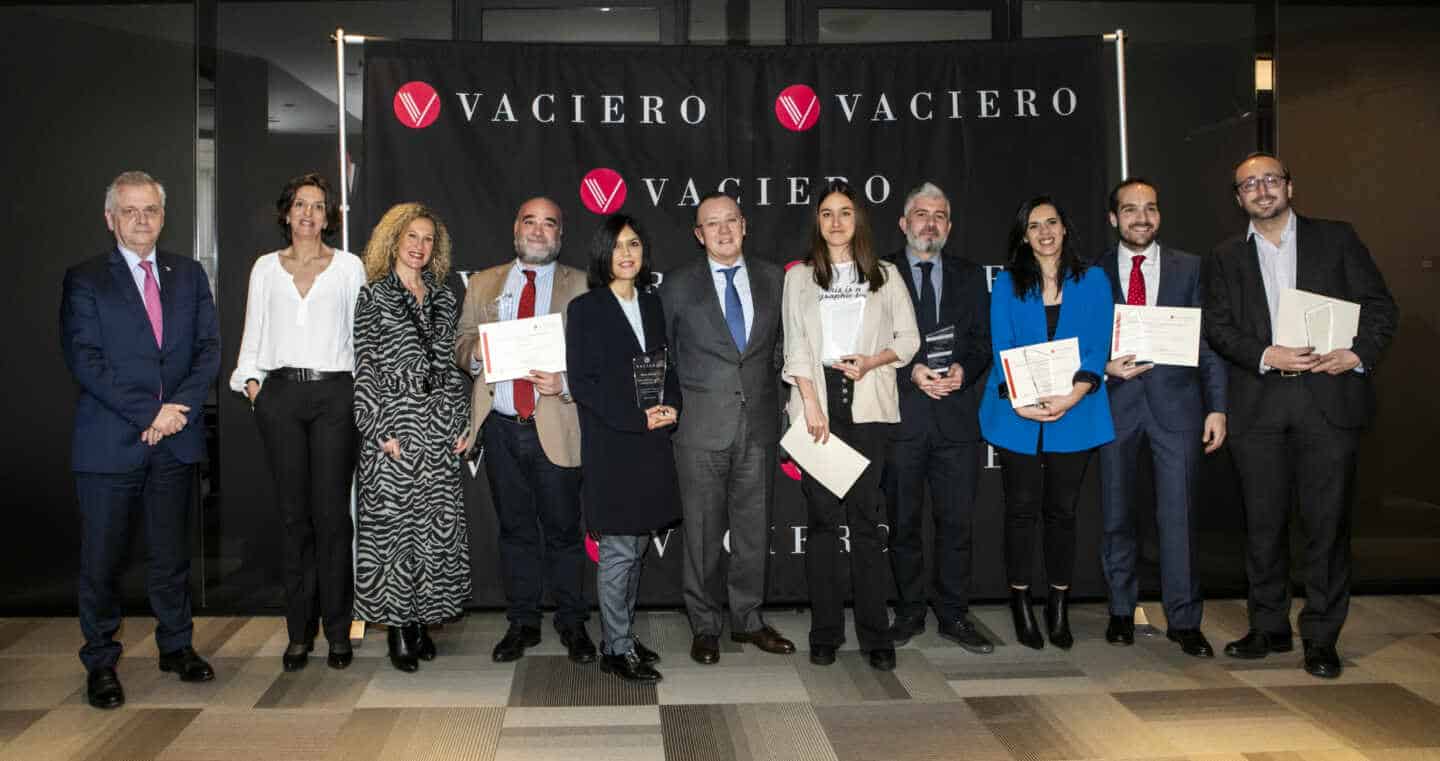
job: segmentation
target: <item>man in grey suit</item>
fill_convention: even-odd
[[[683,594],[694,637],[690,657],[702,665],[718,662],[723,605],[729,599],[731,640],[750,643],[769,653],[793,654],[795,645],[765,623],[760,610],[764,597],[769,549],[771,491],[780,430],[778,374],[784,359],[780,310],[783,272],[776,264],[743,256],[745,221],[736,200],[719,192],[702,197],[696,213],[695,236],[707,253],[705,259],[668,274],[660,290],[670,346],[686,407],[673,438],[683,511],[685,560]],[[725,561],[725,532],[729,532],[728,570]]]

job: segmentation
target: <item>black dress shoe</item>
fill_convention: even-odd
[[[91,706],[101,709],[113,709],[122,706],[125,701],[124,692],[114,667],[100,667],[90,671],[87,676],[87,700]]]
[[[351,665],[353,658],[353,649],[351,643],[347,640],[342,642],[334,642],[329,644],[327,659],[327,664],[330,668],[338,670],[343,670]]]
[[[644,663],[634,651],[623,655],[615,655],[607,654],[602,657],[600,663],[601,672],[614,674],[627,681],[643,683],[652,683],[660,681],[663,676],[649,664]]]
[[[1226,645],[1224,649],[1225,654],[1230,657],[1245,659],[1258,659],[1263,658],[1272,653],[1281,653],[1290,652],[1293,648],[1293,642],[1290,635],[1272,635],[1251,628],[1244,637]]]
[[[951,621],[941,620],[937,622],[937,632],[941,637],[954,642],[967,651],[977,654],[989,654],[994,652],[994,645],[972,624],[963,617]]]
[[[512,624],[504,636],[497,644],[492,652],[492,659],[496,662],[509,662],[517,660],[523,656],[526,648],[538,645],[541,641],[541,632],[538,627],[516,624]]]
[[[829,645],[816,645],[812,644],[810,650],[809,659],[812,664],[823,666],[829,666],[835,664],[837,647]]]
[[[1043,649],[1044,641],[1031,608],[1028,589],[1018,589],[1011,587],[1010,592],[1010,605],[1017,643],[1033,649]]]
[[[795,652],[795,647],[792,641],[785,638],[769,625],[765,625],[759,629],[748,632],[731,632],[731,641],[750,644],[767,653],[787,655]]]
[[[718,662],[719,658],[718,635],[696,634],[693,639],[690,654],[692,660],[703,665],[712,665]]]
[[[1120,646],[1132,646],[1134,642],[1134,615],[1115,615],[1111,614],[1104,635],[1108,644]]]
[[[302,669],[308,664],[308,655],[313,649],[313,643],[303,643],[290,642],[282,656],[282,667],[285,672],[294,672]]]
[[[638,638],[632,636],[633,646],[633,651],[639,658],[641,662],[647,665],[652,665],[661,661],[661,656],[654,651],[643,645]]]
[[[868,656],[869,663],[872,668],[881,671],[893,671],[896,665],[896,653],[894,648],[877,648],[869,651]]]
[[[574,663],[586,664],[594,662],[597,656],[596,646],[590,637],[583,623],[558,629],[561,641],[566,648],[569,659]]]
[[[1167,634],[1167,639],[1180,644],[1182,651],[1186,654],[1194,657],[1209,658],[1214,658],[1214,651],[1211,645],[1200,630],[1201,629],[1168,629]]]
[[[429,633],[428,625],[424,624],[419,624],[416,629],[414,642],[416,654],[419,659],[425,661],[432,661],[437,657],[437,652],[435,644]]]
[[[1334,645],[1315,643],[1308,640],[1302,640],[1304,651],[1304,670],[1311,675],[1319,678],[1330,679],[1338,678],[1342,671],[1342,664]]]
[[[161,654],[159,658],[159,667],[162,672],[172,672],[177,673],[182,681],[189,682],[203,682],[213,680],[214,672],[210,664],[200,657],[191,646],[173,652]]]
[[[1073,646],[1074,639],[1070,630],[1068,619],[1068,589],[1059,589],[1051,586],[1048,594],[1045,607],[1045,615],[1048,637],[1051,643],[1057,647],[1068,650]]]
[[[890,627],[888,633],[891,640],[896,647],[901,647],[908,643],[910,639],[924,632],[926,628],[924,612],[918,615],[909,616],[897,614],[894,622]]]
[[[397,670],[406,673],[413,673],[419,670],[419,660],[414,648],[414,642],[406,637],[404,633],[404,627],[392,625],[387,629],[387,653],[392,666]]]

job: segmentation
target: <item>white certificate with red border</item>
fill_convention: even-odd
[[[1073,387],[1074,376],[1081,366],[1080,352],[1077,338],[1072,337],[1064,339],[1018,347],[1001,351],[999,356],[1006,382],[1009,400],[1014,408],[1037,404],[1042,397],[1069,394]]]
[[[1134,362],[1197,367],[1202,321],[1201,308],[1116,305],[1114,310],[1110,359],[1134,354]]]
[[[489,383],[526,378],[532,370],[547,372],[561,372],[566,370],[566,351],[564,327],[562,315],[555,313],[535,317],[486,323],[479,326],[478,331],[485,382]]]

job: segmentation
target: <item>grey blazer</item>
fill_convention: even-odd
[[[784,273],[779,266],[749,255],[743,257],[750,285],[754,314],[744,354],[737,350],[726,323],[707,257],[666,275],[659,290],[665,314],[667,335],[685,406],[672,441],[677,445],[715,451],[726,449],[733,443],[741,416],[745,418],[751,440],[768,445],[778,442],[781,434],[779,372],[783,363],[783,341],[780,311]]]

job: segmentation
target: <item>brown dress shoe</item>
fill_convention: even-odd
[[[749,632],[731,632],[732,641],[751,644],[765,652],[775,654],[791,654],[795,652],[795,647],[793,643],[779,634],[776,630],[766,625],[759,629]]]
[[[718,635],[696,634],[693,639],[690,655],[693,660],[703,665],[712,665],[718,662],[719,655]]]

